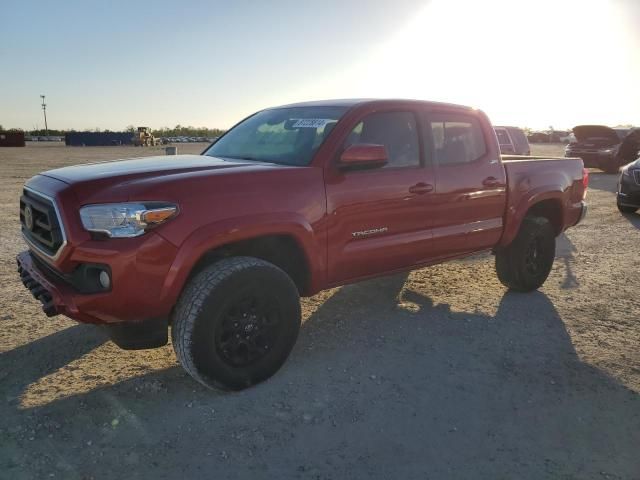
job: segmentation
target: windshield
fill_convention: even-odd
[[[340,118],[346,112],[347,107],[294,107],[264,110],[248,118],[232,129],[211,146],[204,155],[236,159],[241,159],[289,165],[308,165],[319,147]]]

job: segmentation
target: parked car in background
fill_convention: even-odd
[[[550,133],[550,142],[555,143],[569,143],[576,138],[571,131],[554,131]]]
[[[573,132],[569,132],[569,134],[565,137],[561,138],[561,142],[564,143],[568,144],[569,143],[574,143],[577,141],[574,133]]]
[[[622,167],[620,174],[617,191],[617,207],[621,213],[633,213],[640,209],[640,158]]]
[[[533,143],[549,143],[550,139],[548,134],[543,132],[531,132],[527,137],[528,142]]]
[[[631,129],[614,129],[607,126],[599,125],[582,125],[572,128],[576,141],[566,146],[565,153],[565,157],[577,157],[583,160],[585,167],[590,168],[598,168],[607,173],[614,173],[618,172],[621,166],[633,160],[627,155],[619,155],[620,146],[625,138],[631,131]]]
[[[295,344],[301,320],[300,296],[310,296],[326,289],[400,271],[416,269],[484,251],[493,251],[498,279],[511,290],[526,292],[540,288],[547,278],[554,262],[556,236],[583,220],[588,176],[580,159],[541,159],[501,156],[491,123],[483,111],[442,103],[393,100],[342,100],[297,104],[263,110],[243,120],[199,155],[161,156],[58,168],[29,179],[20,198],[20,224],[28,249],[17,256],[21,279],[49,316],[63,314],[80,322],[106,325],[115,343],[128,350],[165,346],[170,328],[176,356],[187,372],[204,385],[239,390],[269,378],[281,367]]]
[[[527,135],[527,138],[530,143],[569,143],[575,141],[575,137],[571,131],[553,130],[549,130],[547,131],[542,131],[532,132]]]
[[[523,155],[527,156],[530,155],[530,147],[526,136],[522,129],[517,127],[499,126],[495,126],[494,129],[495,130],[499,145],[501,154]]]

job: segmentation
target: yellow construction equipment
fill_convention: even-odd
[[[146,127],[138,127],[136,132],[133,137],[132,140],[133,145],[138,146],[153,146],[158,145],[161,143],[159,138],[155,138],[152,134],[150,128]]]

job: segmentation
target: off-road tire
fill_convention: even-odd
[[[617,207],[620,212],[621,213],[626,214],[630,214],[635,213],[638,209],[639,208],[628,206],[624,206],[617,203]]]
[[[189,281],[178,302],[173,316],[172,333],[173,346],[180,364],[196,380],[208,387],[226,390],[241,390],[267,379],[278,371],[289,355],[297,339],[301,318],[301,311],[298,289],[292,280],[283,270],[268,262],[252,257],[231,257],[216,262],[202,270]],[[255,298],[266,305],[269,314],[260,316],[267,327],[272,344],[259,338],[244,348],[262,356],[247,365],[233,363],[238,360],[237,352],[243,355],[243,345],[236,345],[244,341],[236,332],[230,336],[228,330],[236,327],[235,316],[247,316],[238,312],[238,305],[247,305],[247,298]],[[247,330],[252,324],[240,325],[240,332],[256,332],[258,328]],[[237,343],[230,355],[226,346],[232,341]],[[278,318],[275,322],[266,318]]]
[[[496,251],[495,264],[498,277],[502,284],[510,289],[521,292],[528,292],[538,289],[546,280],[551,270],[555,256],[555,232],[551,224],[546,218],[540,217],[526,216],[523,221],[516,237],[510,245]]]

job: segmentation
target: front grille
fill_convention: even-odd
[[[54,257],[60,250],[65,240],[63,229],[60,223],[54,202],[49,198],[26,188],[23,191],[23,195],[20,199],[20,220],[23,234],[35,247],[50,257]]]
[[[54,268],[46,262],[38,257],[37,255],[30,252],[30,258],[33,263],[40,271],[46,279],[54,283],[64,282],[65,283],[69,283],[66,277],[60,272]]]
[[[634,177],[636,184],[640,185],[640,170],[634,170],[633,173],[634,173]]]

